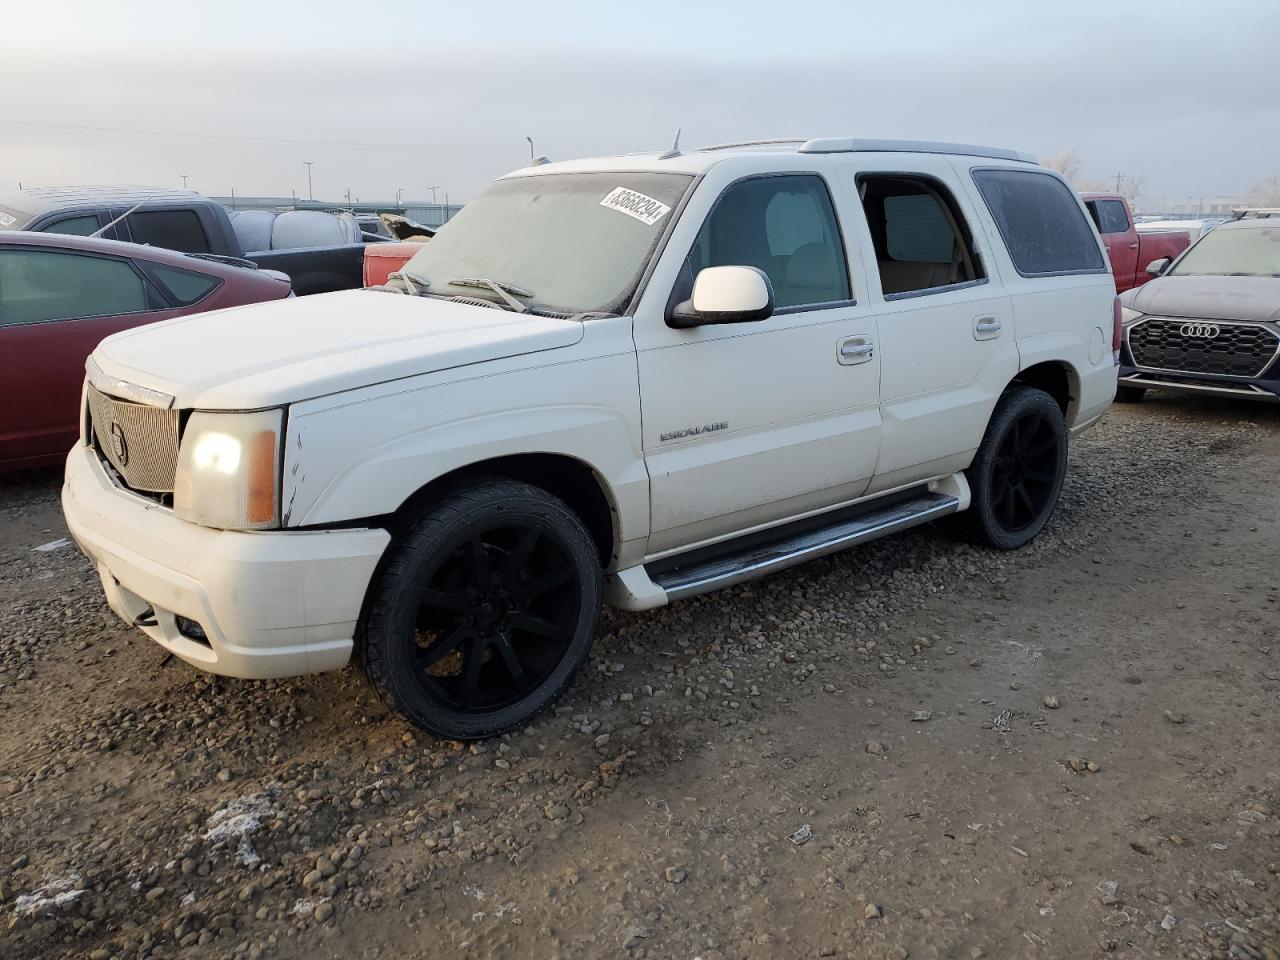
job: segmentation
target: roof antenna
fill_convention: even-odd
[[[534,149],[534,140],[530,137],[525,137],[529,145],[530,153],[530,166],[537,166],[550,163],[549,157],[543,155],[539,155],[535,156]]]
[[[683,128],[678,128],[672,145],[668,150],[658,155],[657,159],[670,159],[681,155],[679,148],[679,139]]]

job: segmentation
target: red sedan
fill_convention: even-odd
[[[79,435],[78,412],[86,358],[104,337],[125,329],[188,314],[288,297],[291,283],[283,274],[146,246],[74,236],[0,230],[0,472],[61,463]]]

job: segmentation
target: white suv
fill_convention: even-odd
[[[1028,542],[1053,513],[1064,475],[1068,437],[1101,417],[1115,395],[1118,312],[1104,249],[1077,197],[1058,175],[1011,151],[949,144],[822,139],[748,144],[532,166],[498,180],[425,245],[389,288],[301,298],[178,319],[107,338],[88,361],[83,441],[69,454],[63,500],[70,531],[99,569],[110,606],[183,661],[225,675],[262,678],[341,668],[355,655],[382,699],[422,729],[453,738],[482,738],[522,724],[561,692],[588,654],[602,602],[636,611],[728,585],[961,510],[975,539],[1006,550]]]

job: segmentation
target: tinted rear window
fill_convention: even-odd
[[[1088,202],[1087,206],[1101,234],[1127,233],[1129,229],[1129,224],[1124,205],[1120,200],[1097,200]]]
[[[1007,169],[974,170],[974,180],[998,227],[1016,269],[1022,276],[1038,276],[1071,273],[1104,272],[1106,267],[1093,230],[1069,188],[1058,178],[1045,173]]]
[[[191,210],[173,210],[145,211],[130,213],[127,219],[133,242],[188,253],[210,253],[209,241],[197,213]]]

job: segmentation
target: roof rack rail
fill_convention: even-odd
[[[757,146],[768,146],[792,144],[802,144],[806,142],[805,138],[794,137],[796,138],[781,138],[763,139],[724,143],[706,146],[698,148],[698,152],[714,151]]]
[[[806,141],[798,151],[802,153],[872,152],[889,152],[953,154],[1037,163],[1036,158],[1029,154],[1009,149],[967,144],[925,141],[881,139],[833,138],[817,138]]]
[[[1231,210],[1231,215],[1232,219],[1237,220],[1248,218],[1265,218],[1280,217],[1280,208],[1257,207],[1259,208],[1235,208]]]

